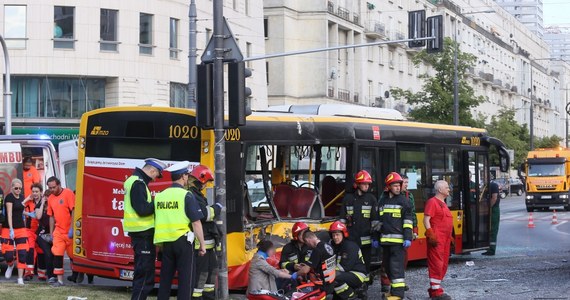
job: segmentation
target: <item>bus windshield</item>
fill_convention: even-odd
[[[564,176],[565,174],[565,165],[562,163],[558,164],[529,164],[529,172],[528,176],[535,177],[539,177],[560,176]]]

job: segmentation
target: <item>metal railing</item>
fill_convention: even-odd
[[[350,97],[350,91],[345,89],[338,89],[338,98],[339,100],[349,102],[351,100]]]

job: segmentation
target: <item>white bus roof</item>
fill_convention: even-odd
[[[286,113],[291,113],[299,115],[307,115],[334,116],[340,116],[375,119],[392,120],[405,121],[406,119],[399,111],[392,109],[343,104],[322,104],[318,105],[289,105],[271,106],[261,111],[265,112]]]

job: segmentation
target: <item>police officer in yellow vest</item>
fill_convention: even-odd
[[[136,300],[146,299],[154,287],[155,271],[156,249],[153,243],[154,229],[154,205],[148,185],[154,179],[162,177],[162,172],[166,166],[162,161],[152,158],[147,158],[142,168],[136,168],[132,175],[124,183],[124,211],[123,230],[129,234],[134,252],[134,272],[132,284],[132,295],[131,299]]]
[[[178,290],[177,299],[182,300],[190,299],[191,295],[194,271],[194,244],[195,237],[199,243],[198,255],[203,256],[206,252],[201,221],[204,215],[193,195],[184,188],[188,184],[190,162],[184,161],[173,165],[165,170],[171,173],[173,185],[155,196],[155,225],[154,244],[162,248],[162,262],[160,274],[160,282],[157,300],[169,299],[174,275],[178,270]]]

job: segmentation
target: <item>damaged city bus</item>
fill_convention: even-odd
[[[426,257],[424,229],[422,223],[424,202],[434,194],[433,187],[435,181],[442,179],[450,183],[452,194],[446,201],[454,216],[455,253],[489,248],[490,205],[486,192],[489,182],[489,151],[499,151],[502,169],[508,169],[508,154],[500,141],[488,136],[484,130],[475,128],[408,122],[397,111],[374,108],[331,105],[278,107],[272,111],[256,112],[247,118],[247,126],[226,130],[227,244],[230,289],[244,289],[247,285],[247,270],[259,239],[271,239],[279,248],[290,240],[292,224],[297,221],[306,221],[313,230],[326,230],[332,221],[336,220],[345,191],[352,192],[353,176],[360,169],[366,169],[373,177],[372,192],[377,196],[384,190],[383,179],[391,170],[406,174],[410,180],[410,191],[415,196],[420,236],[409,249],[410,259],[422,259]],[[142,166],[144,157],[155,157],[171,163],[187,160],[214,168],[214,146],[213,131],[196,128],[194,110],[150,107],[117,107],[90,111],[82,117],[80,130],[74,246],[74,270],[106,277],[128,280],[132,278],[133,256],[129,238],[122,229],[123,182],[136,166]],[[169,177],[151,184],[152,194],[166,188]],[[208,200],[212,201],[212,186],[207,186]],[[470,178],[479,183],[473,187]]]

